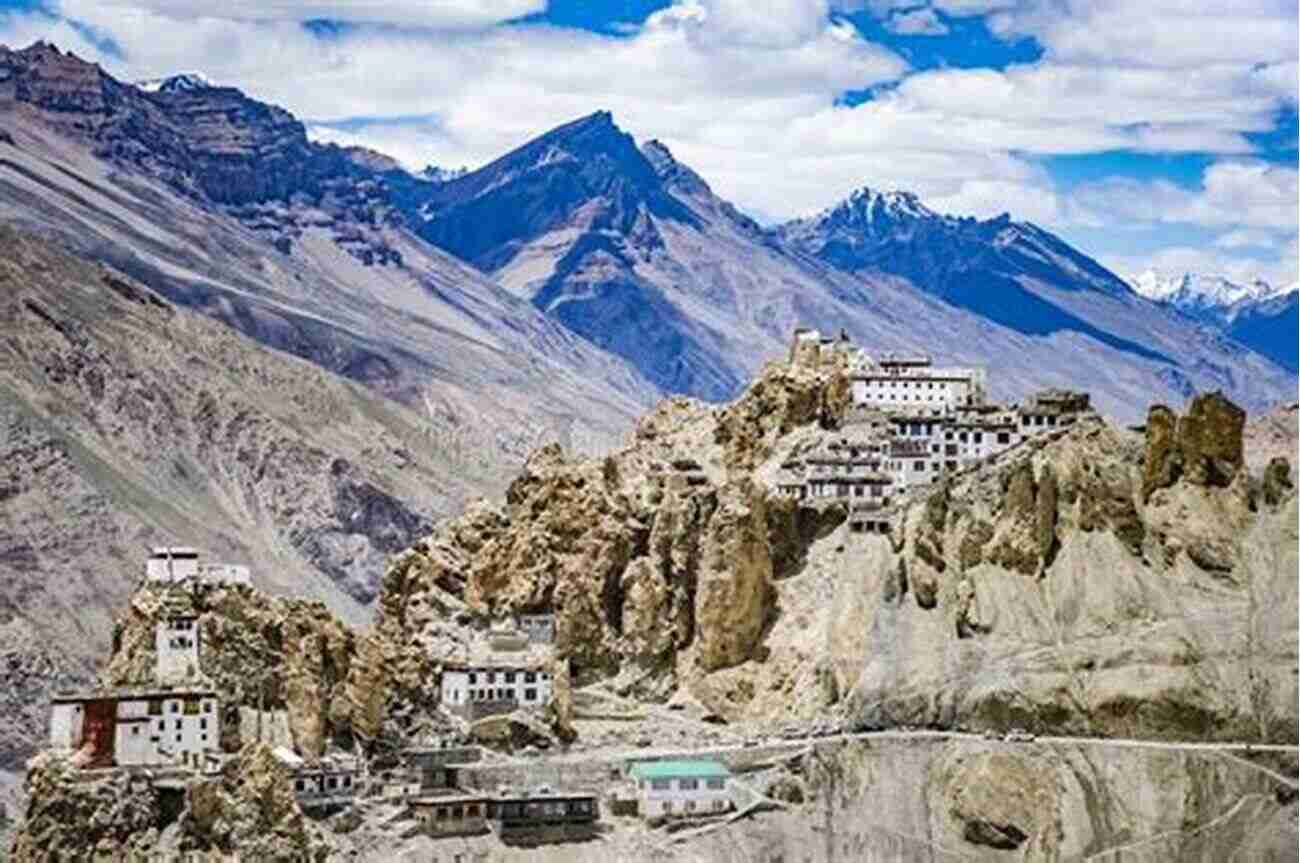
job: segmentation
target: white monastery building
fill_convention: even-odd
[[[518,665],[451,665],[444,667],[441,677],[441,704],[446,710],[472,720],[488,715],[509,712],[521,707],[541,707],[550,700],[553,682],[549,673],[536,666]]]
[[[209,689],[170,690],[128,690],[57,694],[52,699],[50,744],[52,748],[76,754],[86,767],[199,765],[206,754],[219,752],[220,732],[217,694]]]
[[[157,661],[157,679],[163,683],[182,681],[196,677],[199,671],[199,631],[197,617],[189,614],[163,617],[156,625],[155,642]]]
[[[193,580],[206,583],[251,584],[251,578],[248,567],[222,563],[213,564],[201,562],[199,550],[188,547],[158,547],[153,549],[146,563],[146,581],[157,583],[175,583]]]

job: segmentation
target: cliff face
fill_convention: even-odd
[[[571,660],[578,684],[606,677],[624,691],[661,700],[680,688],[729,718],[813,718],[831,711],[852,724],[1006,728],[1015,725],[1072,733],[1175,738],[1295,739],[1296,503],[1286,463],[1252,477],[1245,468],[1242,412],[1217,393],[1196,398],[1181,417],[1165,407],[1153,407],[1145,438],[1094,418],[1022,445],[987,464],[906,496],[889,537],[849,532],[837,504],[810,506],[770,492],[769,478],[790,447],[840,421],[847,401],[846,379],[834,360],[796,354],[792,363],[774,363],[737,403],[710,411],[684,399],[665,402],[640,423],[632,445],[602,460],[572,460],[553,448],[535,454],[499,506],[482,505],[416,545],[388,570],[381,593],[377,628],[388,644],[433,643],[449,617],[478,620],[512,612],[555,610],[560,654]]]
[[[1033,442],[909,505],[890,548],[883,539],[858,540],[878,546],[873,570],[854,569],[836,593],[854,605],[861,634],[833,646],[839,685],[849,691],[852,714],[865,722],[1005,727],[1010,724],[1086,735],[1296,740],[1296,500],[1284,485],[1267,495],[1242,469],[1242,412],[1216,394],[1196,398],[1182,418],[1162,406],[1152,409],[1145,440],[1090,420],[1054,440]]]
[[[392,654],[410,656],[410,663],[393,663],[395,683],[404,691],[420,680],[418,656],[445,656],[456,641],[448,620],[479,621],[513,613],[555,610],[557,654],[571,662],[576,684],[612,677],[629,690],[661,696],[761,655],[764,632],[777,614],[775,585],[798,569],[811,543],[844,519],[842,509],[814,510],[775,496],[746,469],[771,454],[780,433],[812,423],[836,423],[846,404],[847,379],[839,366],[772,364],[738,403],[714,410],[685,399],[667,400],[640,422],[631,445],[603,459],[571,459],[554,446],[535,452],[498,507],[484,503],[447,523],[393,562],[385,576],[377,610],[376,632]]]
[[[183,859],[196,854],[207,860],[261,860],[294,863],[325,860],[330,850],[314,824],[305,818],[295,802],[290,776],[274,757],[269,746],[252,743],[227,762],[221,774],[192,783],[183,791],[155,787],[148,777],[116,773],[89,777],[50,752],[38,756],[29,769],[26,787],[28,806],[23,824],[15,837],[11,858],[16,863],[79,859],[112,860]]]
[[[200,644],[198,679],[206,678],[223,696],[223,748],[233,752],[254,738],[255,728],[242,727],[236,707],[286,712],[291,744],[310,757],[321,755],[329,743],[351,745],[351,708],[346,685],[357,651],[357,637],[321,603],[271,597],[244,586],[200,586],[192,588],[142,588],[132,596],[129,608],[118,618],[114,631],[114,653],[103,675],[106,686],[153,685],[156,665],[155,625],[165,615],[185,614],[196,616]]]

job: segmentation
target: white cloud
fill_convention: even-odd
[[[891,13],[885,22],[885,27],[892,32],[902,35],[929,35],[934,36],[947,34],[949,30],[933,9],[928,7],[919,7],[910,9],[900,10]]]
[[[1297,203],[1300,199],[1297,169],[1256,160],[1228,160],[1214,163],[1205,171],[1201,189],[1188,189],[1165,180],[1143,181],[1126,178],[1112,178],[1078,187],[1071,196],[1078,220],[1121,219],[1151,223],[1181,223],[1232,228],[1251,227],[1292,233],[1297,230]]]
[[[1050,60],[1102,66],[1133,66],[1187,69],[1223,63],[1245,65],[1296,60],[1296,4],[1287,0],[1235,0],[1229,3],[1209,3],[1202,0],[1059,0],[1046,2],[1020,1],[991,16],[990,28],[1006,36],[1032,35],[1045,49]],[[1297,87],[1293,77],[1291,91]]]
[[[1217,248],[1234,249],[1246,247],[1266,247],[1274,244],[1275,240],[1273,235],[1265,231],[1249,229],[1241,229],[1225,232],[1215,239],[1214,244]]]
[[[248,22],[297,22],[318,19],[356,23],[377,23],[405,26],[440,28],[469,28],[486,26],[544,10],[547,0],[224,0],[219,5],[205,0],[93,0],[107,16],[117,14],[132,17],[141,11],[174,19],[218,18]],[[64,1],[58,6],[61,13],[76,17],[85,11],[85,3]]]

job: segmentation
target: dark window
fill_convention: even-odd
[[[973,443],[981,443],[983,439],[983,435],[982,432],[975,432],[973,435]]]
[[[525,701],[532,701],[536,700],[536,688],[525,688]]]
[[[170,706],[170,712],[174,713],[179,712],[179,702],[172,702]]]
[[[968,440],[968,436],[966,432],[960,432],[957,439],[961,442],[965,442]]]
[[[178,730],[182,728],[182,720],[178,719],[176,720],[175,721],[175,728]]]
[[[298,779],[295,783],[295,790],[299,792],[304,791],[305,783],[303,779]]]
[[[505,672],[505,683],[514,683],[516,675],[514,672]]]
[[[491,684],[496,682],[496,676],[495,672],[488,672],[486,676],[487,678],[487,683]]]
[[[200,718],[200,729],[207,729],[207,722],[206,718]]]
[[[1004,432],[1002,433],[998,433],[997,438],[997,443],[1005,444],[1010,442],[1010,434]]]

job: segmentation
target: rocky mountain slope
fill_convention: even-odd
[[[19,52],[0,48],[0,219],[51,235],[85,256],[112,264],[178,304],[201,310],[265,344],[299,356],[475,431],[495,430],[481,445],[524,455],[540,434],[613,439],[653,400],[657,391],[631,367],[583,340],[479,274],[410,233],[384,178],[394,164],[378,154],[309,142],[302,124],[285,111],[249,98],[234,88],[203,85],[140,87],[115,80],[97,67],[42,42]]]
[[[1300,284],[1277,288],[1258,280],[1248,285],[1234,283],[1222,277],[1190,273],[1174,277],[1147,271],[1130,280],[1135,292],[1212,327],[1293,372],[1300,369],[1297,352],[1300,341]]]
[[[323,600],[348,621],[364,619],[387,554],[401,550],[472,496],[504,486],[507,466],[489,451],[461,450],[452,430],[308,363],[262,347],[217,321],[174,306],[129,277],[74,258],[37,238],[0,228],[0,487],[0,768],[19,764],[45,731],[47,689],[87,677],[107,656],[112,630],[110,610],[121,605],[141,576],[142,561],[150,544],[188,543],[229,561],[250,564],[257,584],[273,592]]]
[[[1043,384],[1088,386],[1104,412],[1135,419],[1149,399],[1180,401],[1196,390],[1221,388],[1252,409],[1273,403],[1292,387],[1290,375],[1254,353],[1134,295],[1120,278],[1043,229],[1005,217],[984,221],[940,216],[909,194],[862,190],[816,217],[765,230],[713,193],[705,181],[655,140],[638,148],[605,111],[557,128],[476,171],[434,187],[393,175],[398,205],[425,238],[491,272],[498,282],[588,339],[621,355],[664,389],[717,401],[732,398],[799,324],[848,334],[871,350],[928,351],[944,361],[988,364],[997,395],[1014,399]]]
[[[669,400],[640,422],[633,444],[602,459],[572,459],[553,448],[534,455],[499,505],[479,507],[447,523],[393,563],[379,597],[378,627],[396,646],[433,640],[450,612],[485,619],[514,611],[555,610],[558,648],[579,684],[604,679],[621,692],[659,700],[683,693],[732,720],[840,714],[854,724],[1002,728],[1012,724],[1091,735],[1295,740],[1297,519],[1293,469],[1283,458],[1253,476],[1243,464],[1244,412],[1217,394],[1198,397],[1181,418],[1165,407],[1152,408],[1144,437],[1093,417],[1063,433],[1029,442],[943,485],[918,492],[899,510],[891,537],[849,532],[842,505],[802,503],[776,493],[772,477],[793,446],[835,431],[848,403],[845,370],[796,359],[770,365],[737,402],[716,409],[685,399]]]

